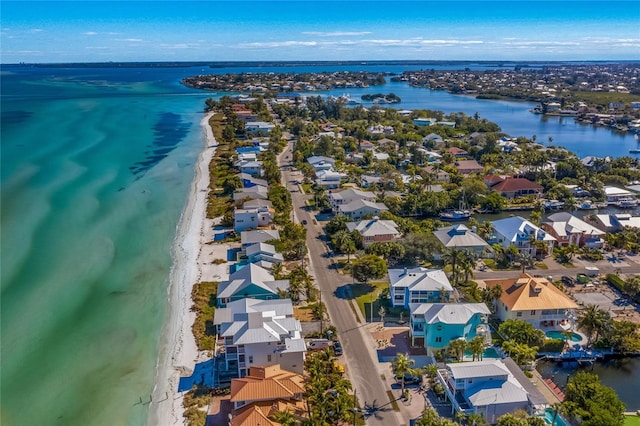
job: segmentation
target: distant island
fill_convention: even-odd
[[[401,102],[401,98],[394,94],[395,93],[390,93],[386,95],[381,93],[375,94],[365,94],[360,97],[364,101],[371,101],[381,103],[397,103]]]

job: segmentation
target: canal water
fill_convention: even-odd
[[[603,384],[614,389],[620,398],[626,405],[626,411],[635,411],[640,409],[640,358],[627,358],[623,359],[616,359],[605,362],[598,362],[589,367],[581,367],[563,366],[559,364],[546,361],[539,362],[537,367],[543,378],[551,378],[559,387],[564,389],[571,375],[580,369],[592,372],[598,375]]]

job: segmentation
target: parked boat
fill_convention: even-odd
[[[629,198],[619,199],[615,204],[616,206],[620,208],[634,208],[638,206],[638,201],[637,199]]]
[[[640,149],[631,149],[629,152],[629,153],[634,154],[640,154]]]
[[[439,216],[440,220],[447,221],[463,221],[468,220],[471,216],[471,211],[467,210],[455,210],[453,211],[449,211],[440,213]]]
[[[566,203],[556,200],[544,200],[543,203],[543,207],[546,209],[553,210],[557,210],[562,208],[565,204]]]

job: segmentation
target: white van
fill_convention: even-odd
[[[330,346],[330,341],[327,339],[316,339],[309,341],[307,344],[307,348],[310,350],[321,350]]]

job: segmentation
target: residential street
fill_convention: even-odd
[[[301,223],[306,219],[308,256],[310,260],[309,270],[322,294],[322,300],[326,306],[332,323],[336,328],[344,348],[344,355],[350,378],[355,389],[362,408],[375,406],[375,410],[365,411],[365,417],[368,425],[378,425],[382,426],[408,424],[398,412],[393,411],[387,393],[388,388],[380,377],[375,343],[370,335],[365,329],[366,322],[358,323],[348,300],[336,296],[336,289],[340,295],[349,290],[345,286],[351,283],[350,276],[341,275],[331,268],[331,259],[326,255],[327,251],[323,241],[318,238],[323,232],[321,227],[315,223],[314,213],[305,209],[305,200],[312,196],[300,194],[298,186],[291,183],[303,177],[297,171],[282,170],[283,180],[291,193],[296,222]],[[281,166],[291,158],[291,148],[289,145],[279,157]],[[385,375],[390,376],[392,372],[388,371]]]

